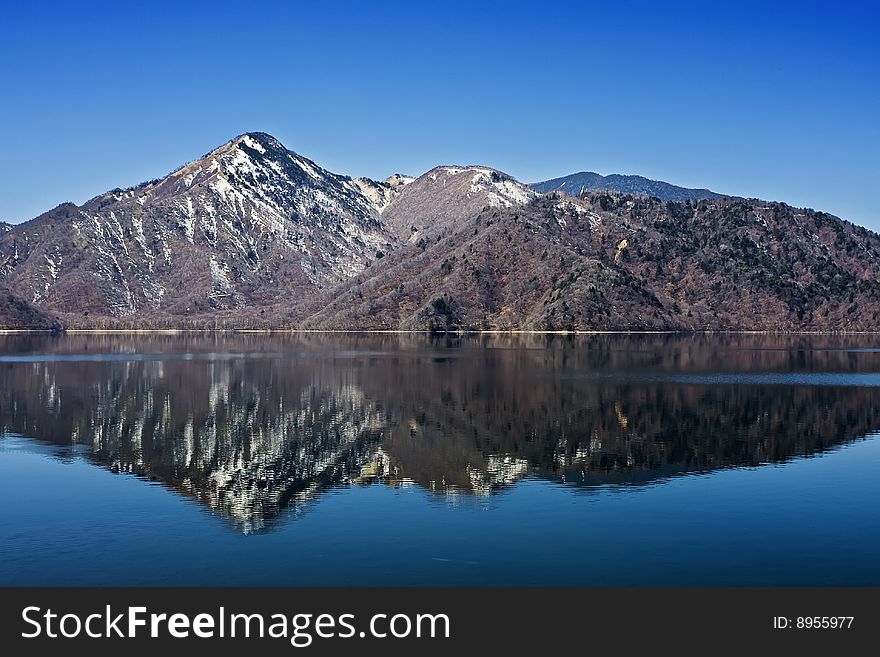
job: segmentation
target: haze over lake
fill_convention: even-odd
[[[880,338],[873,336],[646,335],[433,337],[419,334],[258,334],[198,333],[179,335],[0,335],[0,585],[880,585],[880,439]]]

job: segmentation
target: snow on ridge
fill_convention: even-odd
[[[294,163],[308,175],[315,180],[319,182],[322,178],[310,163],[303,158],[297,156],[292,153],[289,156]]]
[[[490,206],[499,207],[509,207],[513,205],[523,205],[537,197],[537,193],[520,183],[494,170],[482,167],[472,167],[473,175],[469,193],[487,192],[488,199]]]
[[[506,179],[496,182],[491,183],[496,190],[506,198],[518,204],[524,204],[529,202],[538,196],[537,193],[525,186],[511,179]]]
[[[379,185],[365,178],[352,179],[351,184],[358,192],[364,196],[381,212],[387,204],[387,196]]]
[[[240,141],[250,148],[257,151],[262,154],[266,154],[266,149],[262,144],[255,140],[249,135],[244,135]]]
[[[460,166],[452,165],[443,165],[433,168],[429,173],[436,175],[441,173],[450,176],[456,176],[465,173],[477,174],[490,177],[493,175],[508,177],[506,175],[489,167],[477,165]]]
[[[408,185],[416,180],[416,178],[411,176],[395,173],[384,180],[384,182],[393,188],[395,187]]]
[[[235,149],[232,155],[229,159],[227,170],[235,173],[239,173],[243,171],[252,175],[258,170],[258,166],[247,153],[240,149]]]
[[[440,178],[449,178],[466,175],[470,175],[470,184],[467,195],[481,193],[486,194],[490,206],[501,207],[507,207],[526,204],[539,196],[538,193],[506,174],[486,166],[453,166],[446,165],[437,167],[426,174],[430,180],[436,181]]]
[[[392,186],[386,182],[380,183],[374,181],[367,178],[356,178],[347,183],[367,200],[371,208],[380,214],[387,208],[396,197],[398,192],[395,186]],[[396,186],[401,186],[409,183],[402,182]]]

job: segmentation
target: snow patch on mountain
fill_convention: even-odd
[[[497,207],[510,207],[514,205],[523,205],[537,197],[536,193],[514,180],[510,179],[497,179],[497,172],[494,177],[492,173],[479,172],[474,176],[470,191],[475,193],[486,192],[490,206]]]
[[[241,142],[250,148],[262,154],[266,154],[266,150],[264,146],[249,135],[245,135],[241,138]]]
[[[225,262],[219,260],[216,256],[212,255],[209,260],[210,273],[212,284],[212,290],[209,295],[212,299],[217,300],[230,297],[233,295],[234,288],[232,283],[229,265]]]
[[[399,173],[395,173],[384,180],[384,183],[388,184],[390,187],[395,188],[407,185],[411,183],[417,179],[411,176],[404,175]]]

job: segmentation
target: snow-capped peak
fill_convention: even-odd
[[[248,304],[252,294],[263,300],[305,289],[322,288],[345,280],[365,268],[393,237],[379,222],[377,204],[346,177],[334,174],[289,149],[266,133],[245,133],[163,178],[125,190],[113,190],[84,204],[74,226],[78,239],[88,243],[95,258],[88,275],[107,300],[103,303],[114,315],[131,315],[143,308],[158,310],[171,305],[192,309],[225,309]],[[56,266],[61,276],[60,258],[40,264],[54,282]],[[180,279],[193,282],[181,288]]]

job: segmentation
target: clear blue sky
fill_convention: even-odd
[[[332,171],[380,179],[395,172],[418,174],[439,163],[486,163],[529,182],[581,171],[635,173],[675,183],[823,209],[878,230],[880,226],[880,2],[704,2],[492,2],[241,2],[231,6],[218,2],[4,3],[0,45],[2,149],[0,160],[0,219],[17,223],[67,200],[81,202],[101,192],[161,176],[242,132],[263,130]]]

